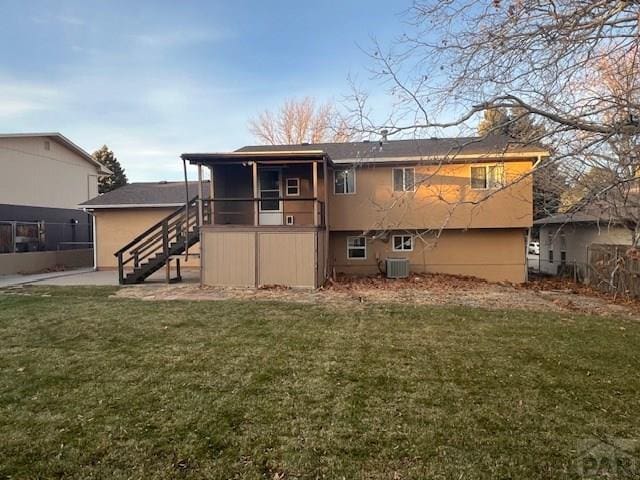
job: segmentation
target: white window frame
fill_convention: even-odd
[[[416,184],[415,167],[393,167],[391,174],[392,189],[394,193],[416,192]],[[402,190],[395,190],[395,170],[402,171]],[[407,189],[405,171],[408,170],[413,170],[413,177],[414,181],[411,189]]]
[[[392,238],[392,251],[395,252],[409,252],[413,251],[414,247],[414,235],[408,234],[401,234],[397,235],[393,235]],[[410,248],[396,248],[395,241],[396,238],[403,238],[405,237],[409,237],[410,239]],[[405,241],[401,240],[401,245],[404,245]]]
[[[300,178],[295,178],[291,177],[293,178],[286,178],[285,183],[285,188],[286,196],[295,197],[300,196]],[[296,189],[296,193],[290,193],[289,189],[291,188],[295,188]],[[293,180],[294,184],[290,186],[290,184]]]
[[[472,190],[492,190],[502,188],[505,186],[505,172],[504,165],[499,163],[494,164],[470,165],[469,172],[469,185]],[[484,168],[485,172],[485,187],[474,187],[472,181],[473,183],[472,170],[475,168]],[[489,179],[488,170],[492,167],[500,167],[502,170],[502,175],[501,184],[489,186]]]
[[[348,236],[346,241],[347,255],[348,260],[367,260],[367,243],[366,236],[360,235],[354,236]],[[359,238],[364,239],[364,246],[353,247],[349,245],[349,240]],[[364,257],[354,257],[350,256],[350,249],[364,250]]]
[[[338,167],[334,168],[333,175],[333,191],[334,195],[352,195],[356,194],[357,188],[357,179],[356,170],[353,166],[351,167]],[[345,170],[349,170],[353,171],[353,192],[336,192],[336,173],[339,171],[343,171]],[[345,181],[345,191],[347,184]]]

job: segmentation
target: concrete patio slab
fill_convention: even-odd
[[[32,274],[22,274],[0,275],[0,288],[23,285],[61,278],[69,276],[79,275],[93,272],[93,268],[83,268],[81,269],[67,270],[63,271]]]
[[[12,275],[0,276],[0,288],[34,284],[41,285],[64,286],[118,286],[118,276],[117,271],[96,271],[92,269],[78,269],[59,272],[55,272],[25,275]],[[199,284],[199,270],[182,270],[183,283]],[[150,276],[145,282],[145,284],[160,284],[165,283],[165,272],[162,270]]]

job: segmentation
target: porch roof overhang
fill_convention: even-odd
[[[251,162],[262,163],[296,163],[300,162],[307,163],[316,161],[326,161],[331,163],[329,156],[323,150],[291,150],[289,151],[254,151],[232,152],[210,153],[183,153],[181,156],[182,159],[194,165],[208,165]]]

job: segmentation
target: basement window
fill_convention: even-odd
[[[488,166],[472,166],[470,171],[471,187],[473,189],[492,189],[504,186],[504,165],[490,165]]]
[[[362,236],[353,236],[351,237],[347,237],[347,259],[366,259],[366,237]]]
[[[392,237],[393,251],[398,252],[409,251],[413,251],[413,235],[395,235]]]
[[[415,169],[412,167],[407,167],[403,168],[393,168],[393,188],[394,192],[411,192],[415,191]]]

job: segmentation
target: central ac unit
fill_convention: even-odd
[[[407,278],[409,275],[409,260],[405,258],[386,258],[386,274],[387,278]]]

